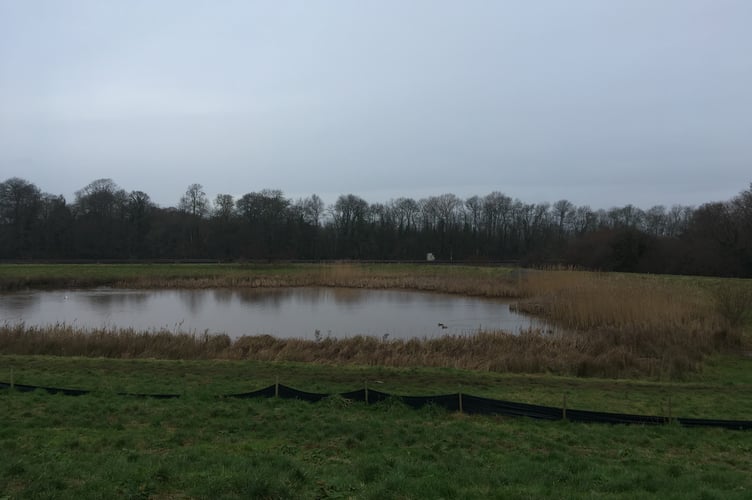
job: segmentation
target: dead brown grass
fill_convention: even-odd
[[[178,288],[202,289],[213,288],[268,288],[314,286],[374,289],[404,289],[500,298],[512,298],[518,296],[518,290],[513,281],[498,278],[505,273],[468,275],[461,268],[448,272],[444,269],[434,272],[410,273],[400,269],[391,269],[387,266],[372,268],[356,264],[342,263],[316,266],[306,270],[276,275],[259,274],[250,272],[193,278],[189,277],[166,278],[162,276],[151,277],[146,275],[124,281],[116,282],[114,286],[153,289]]]
[[[529,272],[519,284],[520,294],[530,299],[520,307],[534,308],[555,323],[568,329],[585,330],[597,330],[601,329],[639,331],[658,333],[688,330],[714,330],[728,326],[719,314],[711,296],[701,288],[684,283],[671,283],[647,276],[607,274],[576,271]]]
[[[281,339],[270,336],[246,336],[233,340],[227,335],[196,335],[168,332],[138,332],[131,330],[105,330],[83,331],[62,325],[46,328],[17,326],[0,327],[0,352],[6,354],[76,356],[117,358],[218,359],[310,362],[332,364],[351,364],[408,367],[448,367],[489,371],[527,373],[549,373],[584,376],[677,378],[690,371],[699,370],[705,354],[715,351],[729,339],[717,337],[706,338],[696,332],[657,342],[645,337],[635,340],[633,336],[616,332],[602,332],[596,335],[576,333],[546,335],[534,330],[515,335],[502,332],[481,332],[471,335],[449,336],[433,339],[389,340],[360,336],[342,339],[325,338],[319,341],[296,339]]]
[[[627,374],[635,370],[653,376],[676,378],[689,371],[700,370],[705,356],[722,351],[739,350],[745,339],[739,320],[735,322],[718,305],[713,292],[688,281],[672,281],[652,276],[610,274],[565,270],[551,270],[542,272],[528,272],[519,283],[520,294],[527,298],[517,305],[517,309],[542,316],[564,329],[559,342],[563,355],[571,357],[580,374],[607,373]],[[577,353],[586,353],[585,359],[578,357]]]

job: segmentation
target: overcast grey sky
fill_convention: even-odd
[[[328,1],[0,0],[0,181],[17,175],[72,201],[73,193],[95,179],[110,177],[126,190],[143,190],[162,206],[175,205],[189,184],[200,183],[212,198],[218,193],[240,194],[276,187],[292,198],[316,193],[330,204],[339,194],[354,193],[373,203],[400,196],[422,197],[451,192],[463,197],[498,190],[529,203],[565,199],[597,208],[626,205],[691,204],[730,199],[752,181],[752,0]]]

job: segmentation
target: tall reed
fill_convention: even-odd
[[[515,334],[500,332],[479,332],[467,335],[451,335],[432,339],[390,340],[361,336],[340,339],[326,338],[320,340],[282,339],[269,336],[246,336],[233,340],[227,335],[192,334],[163,331],[139,332],[129,329],[108,329],[80,330],[63,324],[45,328],[7,325],[0,328],[0,353],[9,354],[102,357],[115,358],[221,359],[306,362],[410,367],[414,366],[445,367],[505,372],[546,373],[583,376],[628,377],[640,376],[674,378],[701,367],[702,353],[696,353],[698,332],[689,332],[659,346],[647,336],[640,336],[641,342],[635,342],[631,334],[621,332],[573,333],[546,335],[536,330]]]
[[[657,366],[662,374],[676,376],[687,371],[700,369],[702,360],[711,353],[738,349],[745,340],[742,330],[719,312],[712,295],[708,290],[685,281],[672,281],[646,275],[628,275],[553,270],[542,272],[529,272],[519,284],[521,295],[528,298],[518,305],[518,309],[541,315],[563,329],[562,337],[576,340],[583,352],[589,352],[592,358],[609,358],[620,365],[651,365],[649,372],[654,373]]]
[[[637,276],[594,273],[575,271],[549,271],[540,273],[529,273],[520,284],[520,294],[529,298],[528,303],[554,322],[568,329],[589,330],[599,329],[659,332],[694,329],[713,330],[724,327],[724,318],[718,314],[711,297],[700,288],[681,283],[673,283]]]

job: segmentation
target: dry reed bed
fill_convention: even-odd
[[[543,273],[529,273],[520,284],[520,294],[531,299],[519,307],[523,309],[532,307],[557,324],[569,329],[587,330],[604,329],[625,329],[658,333],[668,331],[693,329],[714,330],[726,327],[726,319],[719,314],[712,297],[700,288],[681,284],[672,284],[637,277],[572,271],[550,271]]]
[[[745,315],[752,304],[737,297],[749,295],[749,287],[729,291],[729,287],[721,288],[734,300],[718,299],[717,291],[705,289],[687,282],[672,282],[648,276],[608,274],[573,271],[528,272],[519,283],[519,294],[528,298],[517,305],[518,309],[542,316],[568,331],[561,336],[562,355],[577,357],[576,352],[589,354],[584,364],[595,364],[586,371],[609,371],[627,375],[634,369],[645,374],[677,377],[688,371],[700,370],[705,356],[718,352],[738,351],[746,341],[738,309]],[[725,307],[719,304],[735,304],[737,309]],[[603,367],[614,362],[617,366]]]
[[[461,272],[453,273],[439,272],[434,274],[428,273],[413,276],[397,271],[373,271],[352,265],[331,265],[316,270],[285,275],[261,275],[247,274],[194,278],[176,277],[172,279],[143,277],[115,283],[116,287],[128,287],[150,289],[177,288],[203,289],[214,288],[268,288],[313,286],[376,289],[404,289],[496,298],[518,298],[518,289],[512,281],[492,276],[463,276]]]
[[[473,335],[447,336],[433,339],[389,340],[360,336],[341,339],[326,338],[319,341],[296,339],[280,339],[266,335],[241,337],[233,341],[228,335],[196,335],[168,332],[139,332],[132,330],[99,329],[83,331],[64,325],[45,328],[6,325],[0,328],[0,352],[8,354],[75,356],[119,358],[212,359],[283,361],[411,367],[415,366],[444,367],[505,372],[532,373],[552,373],[578,376],[679,378],[686,372],[699,370],[704,355],[722,348],[726,339],[692,332],[688,335],[677,335],[672,343],[662,340],[661,345],[652,344],[648,337],[643,338],[646,349],[637,349],[630,335],[617,333],[545,335],[535,330],[516,335],[500,332],[479,332]]]

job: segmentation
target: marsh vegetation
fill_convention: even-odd
[[[415,290],[514,299],[519,310],[535,314],[564,328],[554,335],[534,329],[518,335],[500,331],[486,331],[471,335],[449,335],[438,338],[403,340],[360,336],[308,340],[275,338],[270,336],[248,336],[232,339],[226,335],[198,335],[175,331],[139,331],[132,329],[79,329],[66,324],[46,327],[7,324],[0,329],[0,353],[41,354],[134,358],[147,357],[178,359],[238,359],[374,365],[448,367],[507,372],[544,373],[585,376],[679,378],[702,369],[704,360],[712,354],[747,351],[751,284],[748,280],[684,278],[585,272],[573,270],[525,270],[492,267],[342,264],[258,266],[254,265],[132,266],[3,266],[0,281],[2,289],[107,285],[134,288],[245,288],[311,286]]]

